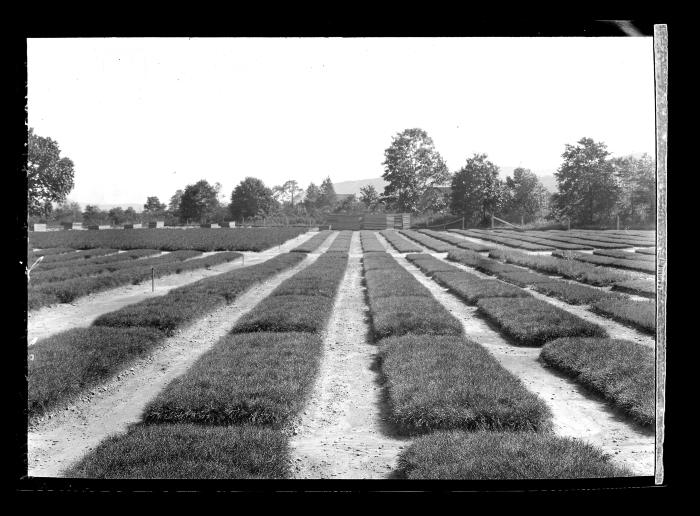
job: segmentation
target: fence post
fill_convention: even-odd
[[[617,216],[617,230],[621,229],[620,228],[620,224],[619,213]]]
[[[462,230],[466,229],[465,228],[465,224],[464,215],[462,218]]]
[[[495,227],[494,217],[492,213],[491,215],[491,228],[494,229]]]
[[[571,228],[571,222],[570,218],[567,218],[568,230],[572,229]]]
[[[524,225],[524,217],[525,216],[521,215],[521,227],[525,226]]]

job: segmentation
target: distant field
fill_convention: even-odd
[[[117,229],[94,231],[66,231],[30,233],[28,245],[36,249],[55,248],[90,249],[94,248],[129,249],[157,249],[166,251],[187,249],[207,252],[212,251],[262,251],[278,245],[307,231],[307,228],[293,227],[282,227],[280,228],[203,228],[186,230],[166,228],[121,230]]]

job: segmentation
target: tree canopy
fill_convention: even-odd
[[[384,172],[382,176],[389,184],[384,187],[384,198],[390,208],[403,212],[415,212],[418,208],[419,200],[429,186],[441,186],[450,179],[449,171],[442,157],[435,149],[433,141],[424,130],[417,128],[404,130],[393,137],[391,145],[385,150]]]
[[[377,208],[380,200],[379,194],[376,189],[373,185],[366,185],[360,189],[360,202],[365,206],[367,210],[372,211]]]
[[[29,128],[28,138],[28,149],[26,170],[27,174],[27,198],[28,216],[48,215],[52,209],[52,203],[64,201],[68,193],[74,188],[74,164],[69,158],[60,156],[60,150],[57,142],[49,138],[39,136],[35,134],[33,128]]]
[[[518,167],[513,172],[512,177],[507,177],[505,182],[507,199],[505,201],[506,216],[510,218],[521,219],[526,222],[531,222],[535,219],[543,204],[544,198],[548,193],[537,176],[528,169]]]
[[[626,223],[639,221],[645,223],[656,218],[656,185],[655,160],[646,153],[639,157],[629,156],[613,158],[611,162],[620,190],[618,201],[618,213],[622,221]]]
[[[453,213],[464,216],[466,222],[470,224],[477,224],[483,221],[489,214],[493,214],[502,207],[504,196],[504,186],[498,177],[499,169],[496,165],[489,161],[486,154],[474,154],[458,172],[452,177],[452,187],[451,208]]]
[[[231,215],[235,220],[244,217],[264,216],[269,214],[274,203],[273,194],[271,189],[267,188],[261,180],[253,177],[247,177],[239,183],[232,192],[231,197],[231,202],[229,209]]]
[[[213,218],[219,206],[218,195],[218,189],[214,186],[210,185],[206,180],[201,180],[192,185],[188,185],[181,196],[179,208],[179,217],[181,221],[194,221],[204,223]]]
[[[166,209],[166,205],[160,202],[158,196],[151,196],[147,198],[147,202],[144,205],[144,211],[151,213],[163,213]]]
[[[608,220],[611,216],[619,194],[619,188],[615,178],[612,162],[608,159],[609,153],[605,144],[584,137],[574,145],[566,144],[565,151],[562,155],[564,161],[555,174],[559,192],[553,196],[553,205],[558,215],[569,218],[576,223],[591,224]]]

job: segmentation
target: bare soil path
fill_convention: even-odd
[[[476,312],[476,307],[467,305],[429,278],[399,254],[394,252],[395,258],[419,281],[428,288],[436,299],[461,321],[467,337],[483,346],[509,371],[520,379],[528,389],[539,396],[546,402],[553,414],[554,432],[559,435],[581,439],[599,447],[612,456],[612,462],[629,468],[635,475],[646,476],[654,475],[655,447],[654,431],[641,427],[610,407],[602,398],[589,392],[562,374],[546,366],[539,360],[540,348],[516,346],[505,338]]]
[[[109,435],[125,432],[130,425],[139,421],[146,405],[172,380],[186,371],[199,357],[213,346],[235,324],[238,319],[266,297],[282,282],[310,264],[331,244],[332,237],[327,239],[318,251],[311,254],[298,265],[250,289],[231,304],[219,309],[178,332],[167,340],[147,357],[131,364],[117,376],[89,393],[77,402],[40,420],[28,430],[28,474],[34,477],[50,477],[61,476],[62,472]]]
[[[296,478],[338,478],[365,479],[386,478],[396,469],[398,453],[409,443],[406,438],[396,437],[390,427],[382,419],[385,410],[383,392],[375,365],[377,347],[368,339],[369,329],[362,277],[361,252],[358,232],[353,232],[348,267],[337,296],[332,316],[326,331],[323,354],[318,378],[307,406],[295,425],[290,444],[292,459],[292,469]]]
[[[242,252],[245,258],[214,266],[208,269],[201,269],[165,276],[155,280],[155,290],[151,292],[151,282],[147,281],[137,285],[128,285],[82,297],[71,303],[52,305],[28,313],[27,327],[28,331],[28,345],[30,346],[37,341],[59,332],[78,327],[88,326],[99,316],[145,299],[164,295],[173,289],[201,279],[264,261],[284,252],[288,252],[313,236],[318,232],[307,232],[282,244],[261,252]],[[203,253],[209,255],[215,253]]]

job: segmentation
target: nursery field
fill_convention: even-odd
[[[307,231],[298,228],[220,229],[182,230],[162,229],[33,233],[27,248],[30,260],[45,257],[32,271],[28,289],[29,307],[47,318],[63,313],[62,303],[75,303],[78,310],[96,296],[118,296],[129,285],[203,270],[207,273],[132,303],[124,301],[46,335],[28,347],[29,475],[33,477],[251,479],[279,478],[558,479],[652,476],[655,471],[655,238],[653,232],[466,230]]]

